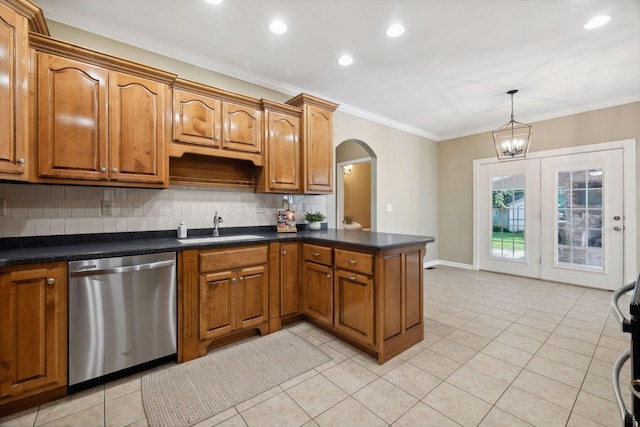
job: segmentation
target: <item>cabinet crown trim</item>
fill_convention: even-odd
[[[122,72],[168,84],[172,84],[178,75],[166,71],[144,65],[139,63],[123,59],[61,41],[50,37],[32,33],[29,34],[30,47],[38,51],[44,52],[98,66],[111,70]]]
[[[299,107],[306,105],[311,105],[325,109],[332,112],[338,108],[339,104],[328,101],[305,93],[302,93],[287,101],[286,100],[286,104],[293,105]]]

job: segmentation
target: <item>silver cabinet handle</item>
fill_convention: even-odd
[[[106,167],[101,167],[100,170],[100,172],[104,172],[102,173],[106,172],[107,168],[106,170]]]
[[[275,185],[276,181],[275,179],[271,181],[273,182],[271,183],[274,183]]]
[[[47,279],[47,284],[52,285],[55,283],[55,279],[51,277],[50,277],[48,278]]]
[[[355,281],[356,279],[356,277],[355,276],[352,276],[348,277],[348,280],[351,281]]]
[[[19,157],[18,162],[20,165],[24,165],[26,162],[24,158],[20,158]]]
[[[287,255],[287,251],[283,251],[282,254],[283,256]]]
[[[239,279],[241,282],[244,281],[244,277],[240,277]]]
[[[320,254],[316,252],[312,252],[312,256],[315,257],[319,257],[320,255]]]
[[[232,283],[236,283],[236,278],[232,278],[231,282],[232,280]]]
[[[114,167],[113,169],[112,167],[112,172],[114,173],[118,173],[118,169]]]
[[[347,261],[350,265],[354,265],[358,262],[355,260],[347,260]]]

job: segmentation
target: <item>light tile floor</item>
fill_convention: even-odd
[[[198,426],[394,426],[609,426],[621,426],[621,422],[612,388],[611,372],[614,361],[629,345],[629,336],[622,333],[610,308],[610,292],[496,274],[441,266],[425,271],[425,340],[383,365],[305,321],[292,325],[290,329],[315,344],[332,357],[331,361],[202,422]],[[147,426],[141,398],[139,374],[76,394],[0,419],[0,426]],[[621,380],[629,382],[629,369],[625,367]],[[628,298],[620,305],[629,310]],[[629,392],[622,391],[629,406]]]

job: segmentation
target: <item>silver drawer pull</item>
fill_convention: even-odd
[[[330,279],[331,277],[331,275],[327,273],[326,276],[326,278]]]
[[[352,281],[356,281],[356,277],[355,276],[351,276],[347,278],[349,279],[347,280]]]
[[[358,263],[357,262],[356,260],[347,260],[347,261],[350,265],[354,265]]]
[[[312,252],[312,256],[315,257],[319,257],[320,255],[320,254],[316,252]]]

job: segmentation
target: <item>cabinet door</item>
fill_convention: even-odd
[[[237,290],[236,283],[237,282],[235,273],[231,271],[224,271],[222,272],[212,273],[200,276],[200,339],[208,339],[222,335],[236,330],[236,294]]]
[[[3,398],[64,386],[67,381],[67,298],[66,265],[61,263],[56,265],[34,266],[17,269],[0,274],[0,405]]]
[[[299,261],[300,257],[300,247],[298,243],[291,243],[287,244],[281,244],[280,249],[280,276],[281,317],[298,314],[300,311],[300,296],[301,292],[300,281],[300,265]]]
[[[352,272],[337,269],[335,272],[334,307],[335,314],[334,323],[335,327],[349,336],[366,344],[374,345],[374,311],[373,296],[374,280],[369,276],[363,275]]]
[[[173,140],[183,143],[192,144],[212,148],[220,148],[221,123],[221,101],[213,98],[195,94],[174,88],[173,93]]]
[[[108,123],[107,119],[108,71],[104,69],[77,61],[59,57],[44,53],[38,53],[38,148],[39,166],[38,173],[40,177],[91,180],[95,181],[108,179]]]
[[[269,293],[267,268],[266,265],[243,268],[237,272],[237,324],[239,329],[251,327],[268,321],[269,317],[268,306],[268,297]]]
[[[222,108],[223,114],[223,148],[226,149],[254,153],[262,153],[262,112],[258,109],[229,102],[223,102]]]
[[[0,4],[0,77],[0,124],[0,178],[14,180],[28,180],[27,169],[30,163],[27,158],[28,136],[28,60],[29,56],[28,41],[28,26],[26,18],[3,4]]]
[[[332,275],[333,271],[331,267],[304,261],[303,295],[303,301],[305,314],[318,320],[328,325],[333,325],[333,282]]]
[[[167,175],[168,159],[165,155],[166,125],[166,107],[165,103],[169,96],[166,84],[122,73],[112,72],[110,76],[109,105],[111,170],[110,175],[112,180],[127,182],[150,183],[168,183]]]
[[[299,117],[281,113],[269,111],[268,116],[268,185],[270,190],[277,191],[299,191],[299,143],[300,121]]]
[[[306,126],[305,148],[303,155],[303,162],[305,166],[305,178],[304,193],[328,193],[332,192],[333,164],[333,133],[332,114],[324,109],[313,106],[307,106],[305,114]]]

